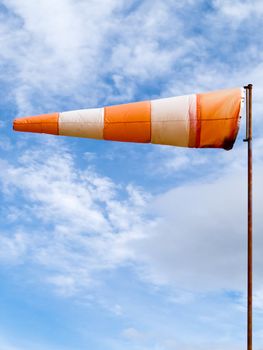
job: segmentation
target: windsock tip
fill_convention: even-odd
[[[13,120],[13,130],[15,131],[19,131],[19,125],[21,124],[20,119],[22,118],[17,118]]]
[[[25,131],[23,130],[23,126],[25,123],[25,119],[27,118],[15,118],[13,121],[13,130],[16,131]]]
[[[26,132],[41,133],[52,134],[58,135],[58,123],[59,113],[50,113],[52,114],[47,114],[36,116],[27,117],[19,118],[14,119],[13,124],[13,130],[15,131]]]

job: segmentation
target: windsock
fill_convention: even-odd
[[[45,114],[37,116],[18,118],[14,120],[13,128],[17,131],[52,134],[57,135],[70,136],[127,142],[146,143],[199,148],[222,148],[228,150],[232,148],[238,132],[243,94],[243,88],[232,88],[234,89],[221,90],[213,92],[196,94],[111,106],[100,108],[86,109],[57,113]]]

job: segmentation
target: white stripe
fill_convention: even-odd
[[[189,134],[189,114],[191,111],[193,99],[196,95],[189,95],[185,96],[182,96],[156,100],[151,101],[151,124],[152,128],[151,137],[151,142],[157,144],[162,144],[186,147],[188,146]]]
[[[104,108],[97,108],[95,109],[87,109],[64,112],[60,113],[59,120],[59,135],[72,136],[99,139],[103,139],[104,117]]]

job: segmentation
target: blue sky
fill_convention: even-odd
[[[230,152],[219,150],[195,150],[152,145],[127,144],[83,139],[14,133],[11,122],[15,117],[99,106],[207,91],[254,83],[254,199],[255,219],[254,350],[263,350],[263,317],[262,204],[263,192],[261,182],[263,172],[261,103],[263,91],[263,37],[262,33],[263,1],[227,0],[202,1],[56,0],[9,0],[0,2],[0,113],[0,194],[1,198],[0,235],[0,350],[172,350],[245,349],[246,306],[246,147],[242,141],[244,134],[244,120],[234,149]]]

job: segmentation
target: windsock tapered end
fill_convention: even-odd
[[[59,117],[59,113],[52,113],[50,114],[45,114],[37,116],[18,118],[14,120],[13,124],[13,128],[15,131],[26,132],[41,133],[58,135],[59,134],[58,123]]]

